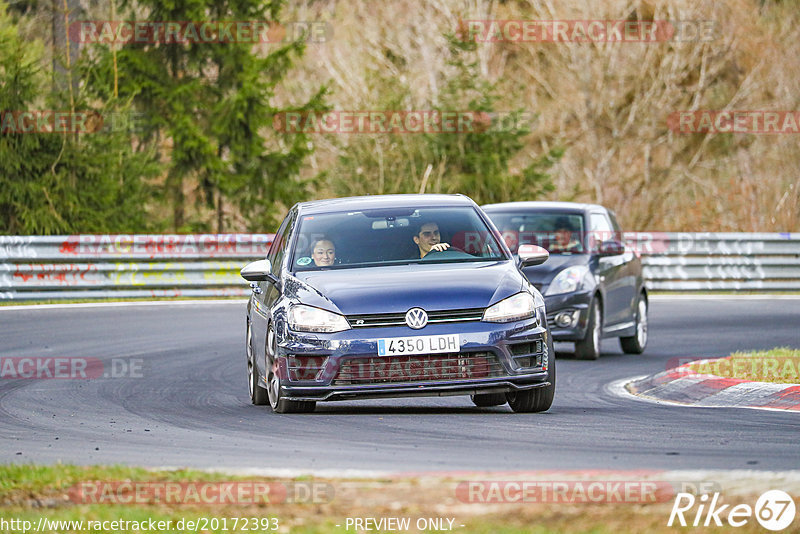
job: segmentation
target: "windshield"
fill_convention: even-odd
[[[582,214],[551,212],[541,213],[489,213],[490,217],[500,231],[503,238],[512,252],[516,253],[520,245],[529,244],[538,245],[546,249],[552,254],[562,254],[585,253],[584,238],[584,219]]]
[[[291,260],[291,270],[298,271],[418,263],[454,263],[508,260],[498,242],[498,236],[492,233],[473,207],[455,207],[414,209],[410,208],[396,208],[310,215],[301,217]]]

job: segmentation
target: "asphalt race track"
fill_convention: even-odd
[[[102,359],[108,371],[111,359],[140,366],[130,377],[83,380],[67,379],[0,379],[0,463],[114,463],[173,467],[298,469],[318,472],[356,470],[387,472],[563,469],[736,469],[783,470],[800,468],[800,415],[759,410],[663,406],[613,395],[606,386],[618,379],[661,371],[673,357],[724,356],[735,350],[800,346],[800,299],[764,299],[656,299],[651,304],[651,340],[645,356],[623,355],[616,340],[604,340],[604,355],[596,362],[577,361],[559,352],[556,399],[551,410],[543,414],[513,414],[507,406],[478,410],[467,397],[376,400],[318,404],[316,412],[308,415],[274,415],[268,407],[250,406],[247,394],[244,352],[244,302],[0,310],[0,357],[77,357]]]

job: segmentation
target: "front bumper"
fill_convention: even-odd
[[[496,393],[548,386],[548,359],[553,357],[551,341],[541,318],[503,324],[480,322],[471,322],[429,325],[421,330],[413,330],[407,327],[381,327],[359,328],[333,334],[314,334],[286,332],[284,338],[278,340],[278,368],[282,381],[283,396],[288,400],[309,401],[328,401],[361,398],[376,398],[422,396],[439,396]],[[414,358],[414,356],[377,356],[377,339],[402,337],[459,334],[460,352],[452,355],[451,361],[466,362],[476,359],[492,360],[492,376],[458,376],[458,372],[446,378],[395,375],[392,379],[387,378],[366,383],[349,383],[341,378],[340,370],[363,361],[386,363],[382,368],[389,368],[392,359]],[[539,347],[534,359],[519,348]],[[310,362],[308,371],[298,370],[299,361]],[[435,359],[445,355],[419,355]]]
[[[544,297],[547,311],[547,319],[554,341],[576,341],[585,338],[587,328],[589,311],[593,296],[593,290],[574,292]],[[560,314],[572,315],[573,319],[568,325],[559,325],[557,319]]]

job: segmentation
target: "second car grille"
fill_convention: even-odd
[[[405,313],[393,313],[387,314],[350,315],[346,317],[352,328],[376,327],[405,326]],[[428,324],[447,323],[458,322],[479,321],[483,318],[483,308],[474,308],[472,309],[449,310],[435,311],[428,311]]]
[[[481,379],[505,376],[507,374],[495,355],[490,352],[477,352],[475,353],[452,353],[404,356],[351,358],[343,362],[336,377],[333,381],[332,385],[357,385],[414,382]]]

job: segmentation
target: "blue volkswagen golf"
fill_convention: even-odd
[[[461,195],[389,195],[314,201],[294,205],[277,232],[266,259],[247,264],[241,273],[253,290],[247,309],[246,349],[249,391],[253,405],[269,405],[278,413],[314,411],[316,402],[365,398],[420,396],[470,395],[474,404],[482,407],[509,404],[514,412],[540,412],[551,408],[556,376],[554,353],[542,296],[520,271],[523,266],[541,264],[549,258],[546,250],[532,244],[519,248],[517,261],[484,212],[470,199]]]

